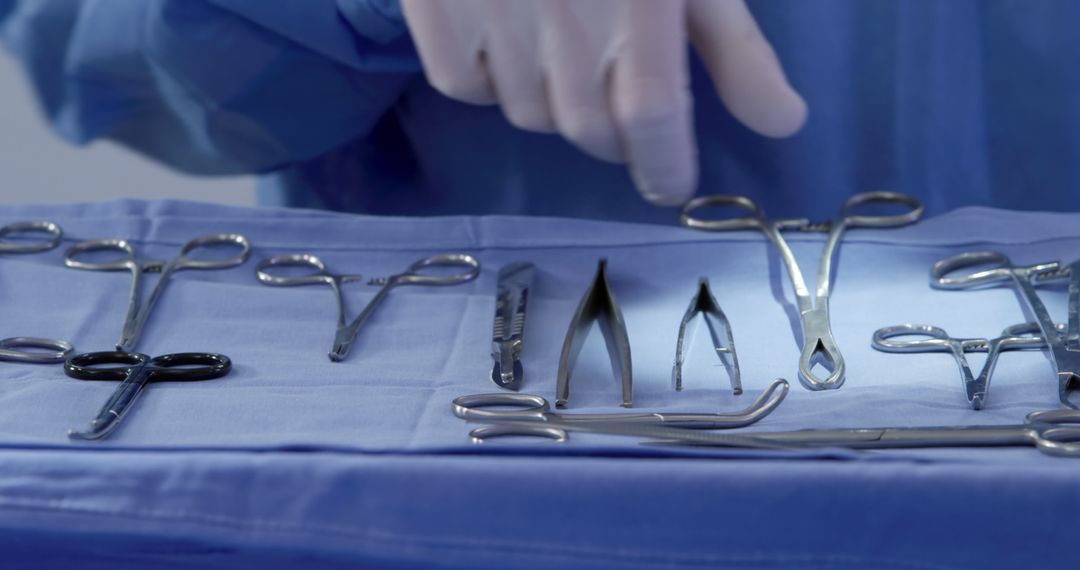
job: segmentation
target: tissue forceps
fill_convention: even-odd
[[[467,254],[443,254],[430,256],[416,261],[404,272],[385,278],[369,280],[369,284],[383,286],[358,316],[351,322],[347,323],[345,302],[341,287],[343,283],[358,281],[363,278],[359,275],[330,274],[324,262],[316,256],[307,254],[292,254],[271,257],[260,262],[256,269],[257,278],[264,284],[274,286],[293,286],[319,284],[329,285],[335,293],[339,314],[334,344],[328,355],[331,361],[342,361],[348,354],[359,330],[392,289],[400,285],[454,285],[471,281],[478,276],[480,269],[479,261]],[[278,276],[269,272],[270,268],[286,266],[303,267],[313,270],[310,274],[295,276]],[[420,272],[427,267],[463,267],[465,272],[449,275],[427,275]]]
[[[50,221],[23,221],[0,226],[0,254],[24,254],[48,251],[58,246],[63,236],[60,226]],[[61,340],[33,337],[12,337],[0,340],[0,360],[21,362],[46,364],[63,362],[72,348],[72,344]],[[10,236],[23,234],[43,234],[46,239],[32,241],[25,243],[15,243],[4,240]],[[28,348],[36,350],[19,350],[23,348]]]
[[[178,271],[189,269],[209,270],[230,268],[243,264],[249,255],[251,247],[244,235],[226,233],[200,236],[187,242],[176,257],[167,262],[159,260],[139,261],[135,247],[131,242],[121,239],[102,239],[83,241],[69,248],[65,255],[65,266],[76,269],[102,271],[129,271],[132,275],[132,285],[127,312],[120,341],[115,345],[118,351],[129,352],[133,350],[139,339],[151,312],[173,274]],[[190,256],[194,251],[214,245],[235,245],[241,248],[241,252],[229,258],[210,260],[194,259]],[[140,304],[141,281],[143,272],[161,272],[160,277],[145,304]],[[102,262],[80,261],[79,256],[98,251],[107,251],[120,254],[120,258]]]
[[[872,347],[885,352],[900,353],[950,352],[959,367],[966,396],[973,409],[982,409],[988,394],[990,382],[998,357],[1002,351],[1045,347],[1046,343],[1037,323],[1024,323],[1007,327],[996,339],[976,338],[959,339],[950,337],[946,331],[936,326],[908,324],[884,327],[875,331],[872,340]],[[966,358],[967,352],[987,352],[987,357],[978,376],[974,376]],[[892,337],[917,335],[924,338],[897,340]]]
[[[567,441],[567,431],[575,431],[656,438],[677,435],[685,430],[731,429],[753,424],[770,414],[785,398],[789,389],[788,381],[778,378],[749,406],[743,410],[731,413],[675,413],[657,412],[574,414],[552,412],[548,401],[537,395],[509,393],[479,394],[459,397],[453,400],[452,408],[455,416],[468,421],[478,421],[494,424],[473,429],[469,434],[476,443],[497,436],[537,436]],[[763,443],[746,441],[740,447],[760,447]],[[513,407],[517,409],[486,409],[494,406]],[[658,431],[648,429],[657,427],[672,431]]]
[[[896,227],[915,223],[923,214],[923,205],[913,197],[898,193],[879,191],[856,194],[848,199],[838,216],[829,222],[813,223],[806,219],[789,219],[769,220],[756,202],[745,196],[718,195],[698,197],[687,203],[681,212],[680,221],[686,227],[708,231],[758,230],[765,234],[779,250],[792,284],[800,314],[803,342],[799,365],[799,377],[802,384],[809,390],[837,389],[844,383],[845,363],[832,334],[829,317],[829,302],[832,261],[835,251],[845,229],[849,227]],[[819,261],[817,286],[813,294],[809,290],[795,256],[781,232],[788,229],[810,232],[829,232]],[[745,217],[715,220],[693,217],[695,211],[721,206],[734,206],[750,211]],[[891,203],[911,207],[910,211],[896,215],[857,215],[854,210],[869,203]],[[819,362],[832,371],[823,379],[814,375],[813,366]]]
[[[1080,260],[1063,269],[1058,261],[1027,266],[1015,266],[1004,254],[990,251],[964,253],[941,260],[934,264],[931,270],[931,287],[954,290],[970,288],[1010,281],[1019,289],[1024,302],[1034,315],[1043,338],[1050,352],[1057,377],[1059,400],[1065,407],[1078,408],[1069,398],[1072,392],[1080,389]],[[1065,335],[1061,332],[1038,295],[1035,286],[1035,281],[1046,281],[1060,278],[1068,278],[1068,326]],[[978,269],[965,274],[949,276],[966,267]]]
[[[114,431],[148,383],[160,381],[196,381],[218,378],[228,374],[231,369],[231,360],[224,355],[208,353],[180,353],[164,355],[152,358],[144,354],[119,351],[88,353],[72,357],[65,365],[65,372],[69,377],[86,380],[104,380],[121,381],[86,431],[69,430],[68,438],[80,440],[95,440],[105,438]]]
[[[677,337],[676,352],[672,375],[673,386],[676,391],[682,391],[682,370],[685,359],[684,344],[688,324],[700,312],[709,331],[715,352],[728,372],[731,385],[734,395],[742,394],[741,375],[731,325],[711,292],[708,280],[702,276],[699,280],[698,288],[680,323]]]
[[[620,382],[622,391],[622,407],[632,407],[632,359],[626,323],[610,285],[606,270],[607,258],[601,258],[597,265],[597,270],[591,283],[581,299],[569,326],[561,350],[556,382],[556,408],[564,408],[568,401],[572,374],[588,333],[594,323],[600,328],[616,380]]]

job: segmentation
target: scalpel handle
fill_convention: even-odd
[[[494,383],[503,388],[515,391],[519,389],[523,378],[523,370],[519,357],[523,347],[523,337],[529,293],[535,270],[533,264],[525,262],[516,262],[503,267],[499,273],[493,329],[492,354],[494,362],[491,378]]]

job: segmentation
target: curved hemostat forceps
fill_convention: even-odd
[[[382,286],[375,296],[352,322],[346,323],[346,308],[341,284],[361,280],[361,275],[341,275],[329,273],[324,262],[314,255],[295,254],[271,257],[260,262],[256,269],[257,278],[264,284],[274,286],[293,286],[319,284],[330,285],[335,295],[339,314],[334,344],[328,355],[331,361],[341,361],[347,356],[360,329],[392,289],[400,285],[455,285],[470,281],[476,278],[480,270],[479,262],[468,254],[440,254],[421,259],[412,264],[405,272],[390,277],[370,280],[369,284]],[[305,275],[293,276],[278,276],[270,273],[271,267],[303,267],[314,271]],[[464,272],[451,275],[431,275],[420,273],[427,267],[464,267]]]
[[[523,371],[520,355],[524,345],[523,339],[528,298],[535,271],[534,264],[525,262],[518,262],[504,266],[500,271],[498,277],[495,313],[493,329],[492,355],[494,362],[491,378],[494,383],[500,387],[515,391],[519,390],[523,379]]]
[[[915,198],[895,192],[867,192],[854,195],[846,202],[839,215],[833,221],[815,224],[806,219],[791,219],[769,220],[758,204],[748,197],[721,195],[699,197],[688,202],[681,212],[681,223],[687,227],[709,231],[758,230],[765,234],[778,249],[789,274],[800,314],[803,342],[799,365],[799,377],[802,384],[809,390],[837,389],[844,383],[845,363],[832,334],[829,318],[829,302],[832,260],[843,232],[849,227],[881,228],[908,225],[918,220],[923,212],[923,206]],[[817,286],[812,296],[794,254],[781,233],[788,229],[809,232],[829,232],[819,261]],[[750,211],[745,217],[714,220],[693,217],[692,212],[722,206],[734,206]],[[904,205],[910,208],[908,212],[896,215],[857,215],[854,211],[872,203],[887,203]],[[816,377],[813,368],[818,363],[831,371],[826,378]]]
[[[1069,397],[1072,392],[1080,388],[1080,261],[1074,262],[1069,266],[1062,268],[1058,262],[1042,263],[1029,266],[1016,266],[1004,255],[998,252],[985,251],[964,253],[938,261],[931,269],[931,287],[950,290],[971,288],[1011,281],[1020,291],[1021,297],[1034,316],[1050,353],[1057,376],[1059,400],[1066,407],[1077,408],[1077,404],[1070,401]],[[1038,295],[1034,283],[1068,277],[1068,327],[1065,335],[1061,332]],[[976,270],[963,275],[951,275],[958,270],[976,268]]]
[[[734,394],[739,395],[742,391],[740,370],[730,323],[711,292],[708,280],[702,276],[699,281],[698,289],[681,321],[677,339],[676,353],[672,377],[675,391],[682,391],[682,368],[684,361],[684,341],[689,323],[697,313],[701,313],[709,331],[715,351],[727,370]]]
[[[752,438],[756,442],[770,443],[783,449],[796,450],[833,447],[859,450],[955,447],[1003,447],[1034,446],[1044,454],[1061,457],[1080,457],[1080,411],[1067,409],[1030,412],[1023,424],[1001,425],[814,429],[779,432],[749,432],[736,435]],[[747,445],[733,445],[718,436],[731,435],[702,433],[684,437],[660,438],[652,443],[663,445],[733,447],[743,447]]]
[[[936,326],[908,324],[885,327],[875,331],[872,340],[872,347],[885,352],[900,353],[945,352],[951,353],[960,370],[967,399],[974,410],[982,409],[988,394],[991,377],[1001,351],[1040,348],[1045,348],[1046,344],[1037,323],[1024,323],[1008,327],[996,338],[971,338],[959,339],[950,337],[946,331]],[[977,378],[973,373],[966,358],[967,352],[987,352],[987,357]],[[900,336],[917,338],[895,339]],[[1058,325],[1059,330],[1064,330],[1063,325]]]
[[[59,226],[51,221],[25,221],[12,223],[0,227],[0,254],[24,254],[44,252],[53,249],[58,246],[64,234]],[[63,362],[72,348],[72,344],[61,340],[33,337],[13,337],[0,340],[0,360],[47,364]],[[46,239],[30,240],[23,242],[6,241],[12,236],[29,235],[39,236],[43,234]]]
[[[71,357],[65,365],[65,372],[69,377],[86,380],[102,380],[121,381],[116,389],[85,431],[69,430],[68,438],[80,440],[95,440],[104,438],[111,434],[131,408],[148,383],[162,381],[195,381],[219,378],[229,373],[232,361],[224,355],[208,353],[181,353],[164,355],[153,358],[139,353],[118,351],[89,353]]]
[[[249,255],[251,247],[244,235],[226,233],[200,236],[187,242],[176,257],[167,262],[159,260],[139,261],[135,247],[130,241],[119,239],[102,239],[83,241],[69,248],[65,255],[65,265],[74,269],[105,271],[129,271],[132,275],[132,286],[129,299],[129,305],[120,340],[116,346],[118,351],[129,352],[134,350],[152,311],[174,273],[189,269],[207,270],[231,268],[243,264]],[[233,256],[222,259],[195,259],[190,256],[195,251],[221,245],[240,247],[240,252]],[[141,282],[143,272],[161,272],[160,277],[145,304],[140,304]],[[119,258],[101,262],[80,260],[79,257],[90,253],[103,251],[120,254]]]
[[[530,436],[545,437],[567,442],[568,432],[575,431],[648,438],[693,437],[693,430],[731,429],[750,425],[769,415],[784,399],[790,387],[785,379],[777,379],[746,409],[731,413],[669,413],[665,412],[570,414],[552,412],[546,399],[536,395],[499,393],[462,396],[453,401],[453,413],[459,418],[493,424],[474,429],[469,433],[475,443],[499,436]],[[739,435],[722,438],[731,445],[741,447],[779,447],[768,442],[754,441],[752,437]],[[492,407],[510,407],[515,409],[487,409]]]
[[[630,347],[625,321],[609,284],[606,274],[606,259],[601,259],[592,283],[584,294],[570,323],[561,352],[557,377],[556,408],[566,407],[569,396],[570,378],[590,328],[594,321],[598,324],[605,341],[610,361],[617,380],[621,380],[622,407],[632,407],[632,365]]]

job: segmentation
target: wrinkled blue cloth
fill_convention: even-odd
[[[188,203],[125,201],[90,205],[0,207],[0,222],[51,218],[66,229],[65,243],[104,237],[130,238],[143,257],[169,259],[193,236],[224,231],[244,233],[254,245],[252,258],[240,269],[179,272],[164,292],[137,348],[149,354],[211,350],[232,356],[235,370],[223,379],[152,384],[109,441],[70,443],[64,433],[89,421],[116,384],[69,379],[59,367],[0,363],[0,547],[13,567],[145,568],[295,567],[596,568],[999,568],[1072,566],[1072,521],[1080,505],[1077,464],[1029,448],[909,450],[875,454],[831,453],[786,457],[773,452],[711,452],[641,446],[630,440],[576,433],[563,445],[544,440],[470,444],[467,425],[449,412],[454,396],[491,391],[489,349],[497,269],[509,261],[532,260],[538,268],[525,334],[523,391],[552,398],[559,351],[568,322],[602,255],[626,320],[633,351],[635,405],[638,410],[727,411],[742,408],[778,375],[794,380],[799,350],[787,277],[766,239],[753,232],[707,233],[678,228],[552,218],[494,217],[383,218],[312,211],[223,207]],[[751,429],[1018,423],[1028,411],[1057,407],[1056,382],[1045,353],[1019,350],[1002,355],[984,411],[968,408],[955,364],[948,354],[888,354],[869,348],[870,335],[881,326],[910,322],[936,324],[958,337],[988,336],[1026,318],[1013,292],[1005,287],[960,292],[929,289],[928,268],[937,259],[966,250],[996,249],[1023,263],[1074,259],[1080,243],[1078,214],[1024,213],[969,207],[901,229],[849,231],[837,258],[831,323],[849,367],[841,390],[812,393],[796,385],[781,407]],[[61,248],[47,253],[0,257],[4,335],[68,338],[79,351],[108,350],[119,336],[130,277],[122,272],[93,272],[64,268]],[[255,280],[254,265],[271,254],[314,253],[333,271],[385,277],[421,257],[446,250],[472,253],[484,266],[478,280],[454,287],[406,287],[394,290],[362,330],[346,362],[329,362],[337,310],[329,287],[268,287]],[[747,394],[735,397],[699,323],[693,327],[683,393],[669,386],[678,325],[700,275],[708,278],[732,325]],[[573,380],[569,411],[623,411],[598,334],[590,335]],[[788,235],[810,280],[825,235]],[[374,296],[375,287],[355,282],[345,287],[350,316]],[[1065,320],[1066,292],[1059,286],[1039,287],[1052,315]]]
[[[426,84],[395,0],[106,0],[0,0],[0,37],[29,72],[46,111],[59,132],[78,144],[107,137],[183,170],[205,174],[267,172],[261,191],[265,202],[387,214],[539,214],[672,223],[674,212],[650,206],[636,195],[624,168],[590,159],[554,135],[529,134],[512,128],[495,108],[452,103]],[[1080,210],[1080,96],[1080,37],[1075,32],[1080,5],[1072,0],[920,0],[865,2],[856,0],[750,2],[753,11],[811,112],[807,128],[790,140],[768,140],[746,130],[724,110],[696,60],[692,69],[702,173],[700,193],[748,193],[775,215],[826,217],[843,197],[863,190],[892,189],[921,197],[933,214],[968,204],[1055,211]]]

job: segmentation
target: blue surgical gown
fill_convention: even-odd
[[[556,136],[520,132],[507,123],[497,108],[463,105],[441,96],[426,83],[396,0],[0,0],[0,38],[25,68],[52,126],[74,144],[107,138],[181,170],[198,174],[259,173],[264,202],[383,214],[536,214],[673,223],[676,210],[653,207],[637,196],[623,167],[593,161]],[[770,214],[829,217],[850,193],[887,188],[921,197],[931,214],[971,203],[1019,209],[1079,210],[1080,202],[1080,3],[1073,0],[814,0],[751,1],[752,10],[811,111],[806,128],[793,138],[772,141],[750,132],[725,111],[696,60],[692,77],[702,172],[699,193],[743,193],[759,200]]]

